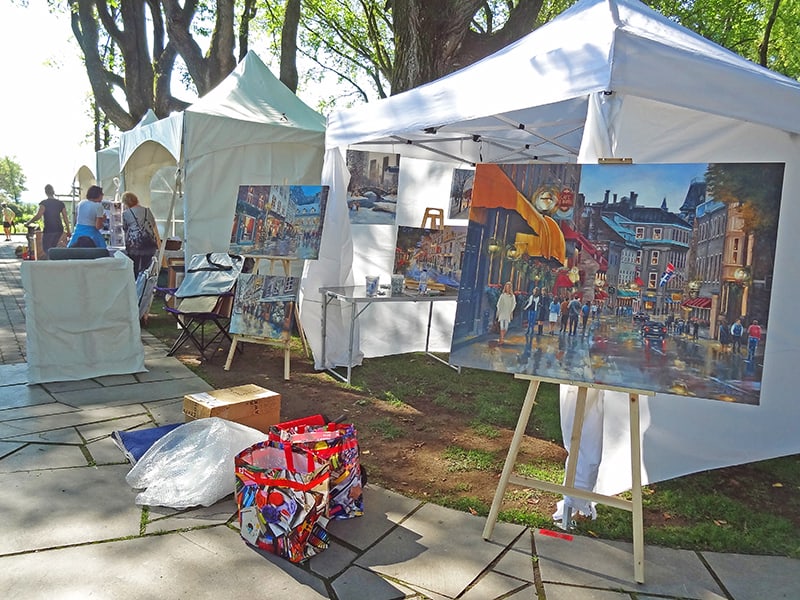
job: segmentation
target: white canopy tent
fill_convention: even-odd
[[[106,197],[113,198],[116,194],[118,190],[118,182],[121,174],[120,163],[120,150],[119,145],[115,145],[95,152],[96,176],[96,183],[102,187]],[[134,129],[140,128],[155,122],[158,120],[156,114],[150,108],[137,124]],[[81,198],[85,197],[85,190],[82,190]]]
[[[344,148],[402,154],[400,173],[439,194],[442,185],[439,171],[486,162],[571,162],[594,164],[599,158],[630,157],[637,163],[741,162],[765,161],[786,163],[775,273],[789,272],[789,264],[800,251],[800,240],[789,228],[800,216],[800,204],[792,200],[800,193],[800,83],[760,67],[675,24],[635,0],[582,0],[551,22],[490,57],[449,76],[385,100],[333,113],[328,121],[325,175],[337,207],[345,203],[347,177],[342,155]],[[800,335],[793,309],[800,287],[796,278],[776,276],[772,291],[770,321],[782,325],[769,330],[759,407],[662,394],[641,400],[644,482],[658,481],[696,471],[800,452],[795,423],[800,419],[800,405],[793,396],[791,370],[800,359]],[[627,395],[608,391],[594,399],[604,410],[594,412],[603,423],[602,461],[595,491],[612,494],[631,487]],[[350,225],[345,215],[328,247],[341,249],[339,265],[311,266],[305,286],[309,291],[339,275],[340,284],[360,280],[353,275],[380,264],[391,269],[392,240],[382,249],[383,259],[360,248],[370,236]],[[327,339],[327,364],[320,364],[318,339],[310,339],[319,368],[343,364],[345,335]],[[374,331],[392,318],[379,304],[361,317],[361,331]],[[398,352],[421,349],[408,335],[415,323],[405,323],[390,336]],[[361,349],[366,357],[380,354],[372,335],[361,337]],[[575,393],[562,385],[562,400]]]
[[[277,185],[298,184],[319,185],[324,153],[324,118],[305,104],[276,78],[252,50],[230,75],[209,93],[183,112],[122,134],[120,142],[120,159],[124,189],[135,191],[144,205],[152,205],[157,218],[165,219],[166,196],[177,190],[162,190],[157,198],[159,184],[170,183],[166,172],[180,170],[179,180],[183,196],[184,250],[187,257],[197,253],[226,251],[229,244],[237,193],[240,185]]]

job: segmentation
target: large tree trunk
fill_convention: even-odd
[[[390,91],[395,94],[439,78],[470,64],[498,50],[533,30],[543,0],[522,0],[513,8],[505,25],[496,32],[492,31],[477,32],[470,29],[470,25],[476,13],[485,3],[481,0],[443,0],[439,3],[426,0],[395,0],[391,3],[394,25],[395,58]]]
[[[281,82],[293,92],[297,92],[298,80],[299,82],[297,67],[297,39],[301,10],[301,0],[287,0],[286,4],[285,15],[281,35],[280,78]]]

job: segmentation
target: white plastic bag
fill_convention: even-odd
[[[235,486],[234,457],[241,451],[266,438],[265,434],[260,431],[228,420],[213,417],[195,420],[177,427],[152,445],[125,477],[131,488],[144,490],[135,497],[137,505],[162,506],[180,509],[198,505],[209,506],[227,495],[233,495]]]

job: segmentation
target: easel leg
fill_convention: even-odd
[[[291,352],[288,340],[284,349],[284,380],[288,381],[290,378],[290,360]]]
[[[233,335],[231,344],[224,368],[225,371],[229,371],[230,369],[235,352],[239,339],[239,335]]]
[[[299,310],[295,301],[294,306],[294,314],[295,322],[297,325],[298,330],[306,357],[309,358],[309,349],[306,336],[300,320]]]
[[[502,502],[504,494],[513,471],[518,453],[533,407],[540,382],[536,380],[531,380],[528,389],[507,456],[483,532],[483,540],[490,540],[492,535]]]
[[[643,529],[642,489],[641,472],[641,445],[640,428],[639,397],[635,394],[630,394],[629,400],[631,458],[632,488],[632,521],[634,556],[634,578],[637,583],[644,583],[644,552]]]

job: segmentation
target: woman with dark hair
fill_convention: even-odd
[[[103,191],[101,187],[95,185],[88,188],[86,195],[86,199],[81,201],[77,208],[77,217],[73,235],[67,247],[76,247],[78,240],[82,237],[90,237],[98,248],[106,248],[107,246],[103,237],[100,233],[105,219],[102,203]]]
[[[26,227],[43,217],[44,224],[42,238],[42,248],[46,256],[49,249],[57,246],[64,232],[70,235],[70,228],[69,219],[66,207],[62,201],[55,198],[53,185],[47,184],[44,189],[46,195],[46,199],[40,202],[38,211],[34,216],[25,223]]]

